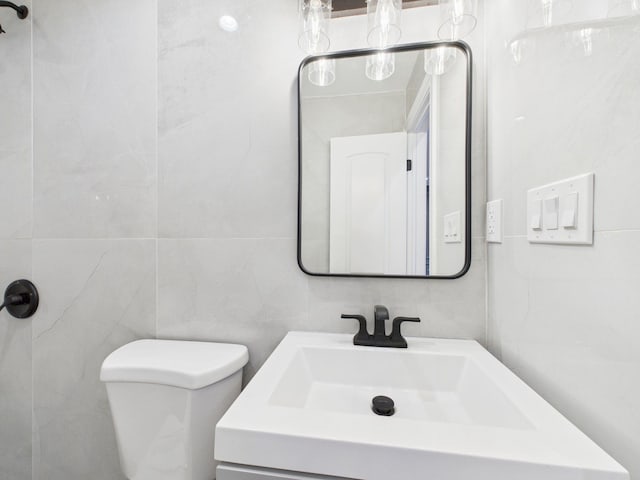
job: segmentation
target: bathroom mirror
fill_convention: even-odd
[[[360,50],[306,58],[300,66],[298,78],[299,108],[299,165],[298,262],[303,271],[311,275],[383,277],[457,278],[468,271],[471,257],[471,183],[471,51],[464,42],[438,42],[400,46],[383,50]]]

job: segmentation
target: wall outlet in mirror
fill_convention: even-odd
[[[444,239],[445,243],[462,243],[461,226],[461,216],[460,211],[457,211],[444,216]]]
[[[487,203],[486,212],[486,239],[487,243],[502,243],[502,226],[503,204],[502,199],[497,199]]]

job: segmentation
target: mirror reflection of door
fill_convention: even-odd
[[[386,274],[403,275],[407,274],[407,132],[398,132],[373,135],[331,138],[330,172],[330,273]]]

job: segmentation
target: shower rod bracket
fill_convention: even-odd
[[[11,2],[7,1],[0,1],[0,7],[6,7],[11,8],[15,10],[19,19],[24,19],[28,17],[29,11],[28,7],[24,5],[19,6]]]

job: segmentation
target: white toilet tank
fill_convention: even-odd
[[[105,382],[115,428],[122,469],[128,480],[213,480],[215,476],[214,445],[215,425],[241,391],[242,369],[249,359],[246,346],[219,343],[164,340],[139,340],[123,346],[108,356],[103,363],[100,378]]]

